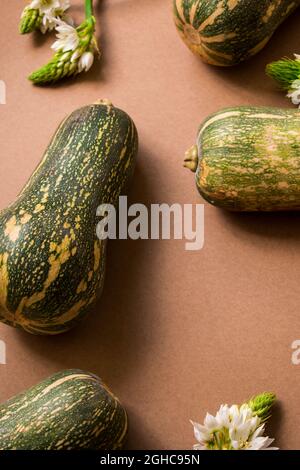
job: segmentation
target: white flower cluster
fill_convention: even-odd
[[[66,52],[74,51],[70,59],[71,64],[77,62],[77,72],[88,71],[93,64],[94,60],[94,54],[93,48],[83,51],[80,45],[80,38],[76,29],[72,26],[67,24],[60,20],[56,27],[57,35],[57,39],[51,47],[57,52]]]
[[[92,67],[94,60],[94,53],[99,52],[95,35],[95,19],[92,14],[88,15],[83,23],[77,27],[73,27],[73,21],[65,13],[70,6],[70,0],[32,0],[23,12],[20,30],[22,34],[30,32],[38,28],[44,33],[55,29],[56,33],[56,40],[52,46],[55,54],[51,61],[40,69],[32,73],[28,78],[37,84],[54,82],[63,78],[73,76],[84,71],[88,71]]]
[[[30,4],[24,9],[23,15],[29,10],[38,10],[41,20],[40,26],[39,27],[42,33],[46,33],[48,31],[52,31],[56,27],[58,18],[61,18],[68,23],[72,22],[71,18],[64,13],[70,6],[70,0],[32,0]]]
[[[290,98],[293,104],[296,105],[300,107],[300,79],[296,79],[298,80],[294,80],[291,86],[291,90],[290,91],[287,95],[288,98]],[[300,55],[296,54],[294,54],[295,58],[296,61],[300,62]]]
[[[194,430],[194,434],[198,444],[194,445],[194,450],[278,450],[274,447],[269,447],[272,443],[274,439],[264,436],[265,425],[258,416],[254,414],[252,410],[246,403],[241,406],[234,405],[230,407],[227,405],[222,405],[215,416],[207,414],[203,425],[193,422]]]

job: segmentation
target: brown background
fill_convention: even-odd
[[[278,394],[280,405],[275,412],[268,434],[276,436],[278,445],[284,449],[300,448],[299,366],[291,365],[291,342],[300,337],[299,289],[299,251],[300,223],[298,214],[258,215],[231,215],[206,205],[205,248],[199,252],[185,252],[183,241],[111,241],[109,247],[106,284],[102,298],[87,321],[70,333],[55,338],[35,337],[1,325],[0,338],[7,342],[7,365],[0,365],[0,399],[4,400],[60,369],[77,367],[95,372],[109,384],[128,409],[131,424],[128,448],[158,449],[190,448],[194,442],[189,418],[202,421],[207,410],[214,413],[222,402],[238,402],[260,391],[273,390]],[[130,196],[131,202],[202,203],[194,185],[193,175],[182,167],[183,152],[193,144],[198,126],[206,116],[222,107],[243,104],[289,106],[288,102],[264,74],[265,64],[269,61],[300,50],[300,12],[293,15],[278,31],[266,49],[247,64],[230,70],[222,70],[205,65],[184,46],[173,27],[171,0],[101,0],[96,13],[104,57],[89,74],[55,87],[44,89],[33,87],[25,77],[50,57],[49,47],[54,37],[31,36],[21,37],[16,29],[24,0],[1,1],[0,40],[1,67],[0,78],[7,83],[7,105],[0,107],[0,169],[1,181],[0,204],[2,209],[14,199],[39,161],[51,135],[64,116],[76,108],[100,98],[108,98],[132,116],[139,130],[141,144],[138,165]],[[77,19],[82,17],[81,1],[72,1]]]

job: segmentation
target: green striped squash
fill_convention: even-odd
[[[42,161],[14,203],[0,213],[0,317],[3,322],[35,334],[58,334],[75,326],[85,315],[90,305],[101,292],[104,281],[106,242],[98,239],[95,229],[99,220],[96,214],[97,208],[101,203],[117,204],[119,195],[125,191],[132,177],[138,144],[137,132],[134,123],[126,113],[107,102],[99,102],[74,111],[59,127],[43,157]]]
[[[269,211],[300,210],[300,114],[298,110],[261,107],[237,107],[225,109],[207,118],[200,128],[196,145],[186,153],[185,166],[196,172],[196,181],[197,187],[202,197],[215,206],[234,211]]]
[[[82,449],[99,450],[113,450],[122,448],[127,435],[127,416],[125,411],[118,400],[98,377],[80,370],[66,370],[56,374],[28,390],[12,398],[0,406],[0,450],[78,450]]]
[[[173,0],[175,24],[182,38],[190,49],[208,63],[221,66],[229,66],[234,65],[258,53],[267,43],[277,28],[300,4],[300,0],[177,0]]]

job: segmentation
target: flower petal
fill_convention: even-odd
[[[210,437],[209,432],[208,432],[206,427],[197,423],[191,421],[192,424],[194,428],[194,434],[195,438],[199,443],[204,444],[209,438]]]
[[[86,72],[92,67],[94,60],[94,54],[91,52],[87,52],[83,53],[79,60],[78,65],[78,70],[79,72],[86,71]]]
[[[210,450],[205,446],[203,446],[199,444],[195,444],[193,447],[194,450]]]
[[[218,423],[215,417],[208,413],[207,412],[204,422],[204,426],[208,428],[209,430],[213,430],[217,428],[218,424]]]

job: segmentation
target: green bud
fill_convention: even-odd
[[[286,58],[269,64],[267,65],[266,70],[267,75],[268,75],[276,81],[277,81],[279,85],[283,90],[290,91],[293,82],[300,78],[300,60],[294,60]]]
[[[265,392],[261,394],[253,397],[247,402],[248,406],[252,409],[253,413],[259,417],[263,422],[268,420],[270,418],[271,414],[270,412],[276,400],[276,395],[273,393],[267,392]]]
[[[27,34],[39,29],[41,22],[42,18],[39,13],[39,10],[35,9],[27,8],[25,8],[23,12],[19,26],[19,30],[21,34]]]

